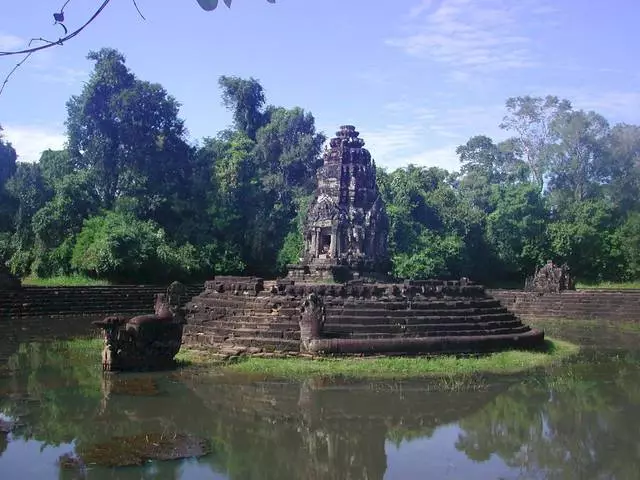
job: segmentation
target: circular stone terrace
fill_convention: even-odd
[[[366,283],[362,281],[351,281],[343,284],[327,283],[301,283],[288,279],[268,282],[256,277],[233,277],[223,276],[206,282],[204,291],[187,304],[187,323],[184,334],[184,343],[188,345],[223,347],[245,347],[248,354],[270,351],[344,355],[355,354],[382,354],[483,353],[515,348],[522,349],[536,349],[544,346],[544,333],[529,327],[486,292],[484,287],[463,279],[459,281],[406,281],[402,283]]]

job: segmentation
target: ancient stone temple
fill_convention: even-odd
[[[465,278],[458,280],[391,281],[385,274],[389,271],[387,239],[389,225],[384,206],[376,186],[376,168],[354,126],[344,125],[331,141],[317,174],[318,183],[315,198],[304,224],[304,251],[299,264],[290,266],[287,278],[269,282],[261,278],[217,276],[204,284],[204,291],[188,304],[184,341],[189,344],[252,353],[283,351],[316,355],[462,353],[488,352],[509,348],[541,348],[544,344],[544,332],[530,328],[478,285]]]
[[[289,266],[289,277],[300,279],[325,279],[344,280],[385,273],[388,268],[387,246],[388,220],[385,209],[377,188],[375,164],[354,126],[344,124],[330,141],[329,148],[325,151],[323,164],[317,172],[317,188],[314,201],[308,213],[304,227],[304,252],[300,264]]]

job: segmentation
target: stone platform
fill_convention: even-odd
[[[358,354],[375,353],[398,354],[452,353],[478,353],[513,348],[538,348],[544,343],[544,334],[527,326],[486,292],[483,286],[461,281],[407,281],[403,283],[365,283],[351,282],[344,284],[300,283],[290,280],[269,282],[253,277],[218,277],[205,283],[205,290],[187,304],[187,322],[183,337],[183,343],[196,346],[233,347],[251,347],[251,351],[271,351],[298,352],[307,350],[317,354]],[[323,325],[311,348],[301,345],[301,305],[312,293],[321,299]]]

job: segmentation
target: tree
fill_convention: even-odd
[[[512,181],[523,180],[523,176],[526,169],[526,166],[522,160],[512,157],[512,151],[508,150],[508,145],[502,144],[496,145],[491,138],[483,135],[477,135],[469,139],[466,144],[457,147],[456,152],[462,165],[460,173],[464,175],[471,175],[484,177],[489,184],[496,184],[507,181]]]
[[[564,201],[580,201],[597,196],[602,184],[607,180],[607,145],[609,138],[609,125],[605,118],[594,112],[587,112],[581,111],[568,111],[558,114],[552,123],[552,129],[556,134],[559,141],[551,157],[549,187],[550,191],[557,197],[564,197]]]
[[[11,143],[3,141],[2,128],[0,125],[0,232],[11,231],[13,224],[13,217],[15,213],[15,205],[6,189],[6,185],[8,181],[15,173],[17,166],[16,162],[17,155]]]
[[[632,281],[640,278],[640,212],[636,211],[630,213],[625,221],[615,232],[613,236],[613,243],[617,252],[620,276],[623,280]]]
[[[530,179],[542,192],[548,171],[552,150],[556,135],[552,127],[553,122],[557,115],[571,110],[571,103],[567,100],[561,100],[555,96],[537,97],[526,96],[522,97],[511,97],[506,102],[507,113],[499,127],[509,131],[513,131],[517,134],[511,140],[515,155],[525,162],[529,169]]]
[[[569,204],[558,213],[556,219],[550,224],[548,228],[551,251],[555,261],[559,263],[567,262],[572,270],[572,274],[579,278],[590,281],[615,280],[619,273],[617,254],[613,237],[616,226],[617,216],[615,210],[615,206],[605,199],[591,199]]]
[[[607,173],[610,179],[605,188],[606,193],[618,207],[623,215],[633,210],[640,211],[640,126],[627,124],[617,124],[611,130],[609,138],[607,159],[609,163]]]
[[[513,151],[508,143],[495,144],[491,138],[483,135],[479,135],[470,138],[466,144],[458,146],[456,151],[461,163],[460,177],[458,187],[460,191],[476,207],[487,213],[491,211],[491,203],[490,199],[492,190],[491,186],[506,182],[520,182],[525,180],[528,174],[528,169],[525,163],[513,155]]]
[[[495,185],[492,192],[492,199],[493,211],[487,216],[486,225],[486,231],[487,243],[491,246],[507,275],[514,279],[522,278],[533,273],[536,267],[542,263],[548,248],[546,244],[546,227],[548,219],[548,212],[544,200],[538,191],[535,185],[528,183],[517,184]]]
[[[85,221],[72,252],[71,265],[83,274],[114,280],[125,280],[133,277],[147,281],[166,281],[170,278],[181,277],[186,273],[195,273],[199,268],[195,250],[189,243],[178,247],[168,240],[163,229],[153,221],[141,221],[130,213],[116,212],[106,212],[100,215],[94,216]]]
[[[232,111],[234,123],[235,127],[246,134],[250,139],[255,140],[256,131],[265,124],[265,116],[263,110],[265,102],[264,90],[259,81],[253,78],[245,79],[233,76],[223,76],[219,77],[219,84],[222,90],[222,97],[223,105]]]
[[[103,207],[111,210],[120,199],[136,197],[135,210],[140,217],[152,219],[166,226],[179,222],[182,217],[181,206],[189,202],[189,184],[193,175],[192,152],[185,139],[184,121],[178,117],[179,103],[159,85],[139,80],[126,67],[124,57],[114,49],[104,49],[87,56],[96,62],[94,70],[80,95],[73,96],[67,105],[68,113],[67,127],[69,139],[68,148],[74,168],[86,169],[90,174]]]

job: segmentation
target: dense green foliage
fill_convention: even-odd
[[[316,131],[313,114],[298,107],[290,109],[269,105],[259,80],[225,76],[219,79],[222,103],[232,113],[233,125],[195,145],[189,144],[177,101],[162,86],[137,78],[118,51],[106,48],[87,56],[96,63],[88,83],[67,102],[67,145],[63,151],[45,151],[37,164],[17,162],[15,149],[0,137],[0,258],[19,276],[80,275],[112,281],[165,281],[170,278],[198,280],[222,273],[276,276],[300,256],[302,222],[313,193],[325,135]],[[567,263],[579,280],[587,282],[634,280],[640,278],[640,126],[621,124],[611,126],[601,114],[574,109],[568,100],[524,96],[508,99],[502,127],[509,138],[499,143],[481,134],[457,148],[461,168],[455,172],[412,165],[392,171],[378,168],[378,183],[390,217],[390,245],[395,275],[414,278],[469,276],[482,282],[521,281],[547,259]]]

